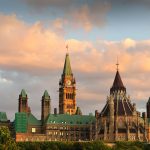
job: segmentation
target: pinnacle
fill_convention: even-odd
[[[117,69],[116,75],[114,80],[113,85],[110,90],[111,93],[115,91],[121,90],[126,92],[126,88],[124,86],[120,75],[118,70]]]
[[[50,98],[48,97],[50,97],[47,91],[48,90],[45,90],[43,96],[44,97]]]
[[[27,95],[25,90],[23,88],[21,91],[21,94],[19,94],[23,97],[26,97]]]

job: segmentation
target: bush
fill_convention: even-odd
[[[18,150],[18,148],[15,141],[13,140],[10,134],[10,132],[8,128],[9,127],[4,126],[1,126],[0,129],[0,150]]]
[[[94,141],[96,142],[21,142],[17,143],[21,150],[111,150],[111,148],[110,148],[104,144],[105,143],[98,141]]]
[[[121,141],[123,142],[116,142],[116,144],[113,149],[114,150],[144,150],[144,144],[141,142],[136,141],[138,142],[125,142]]]
[[[144,144],[141,142],[116,142],[116,145],[112,148],[108,146],[104,143],[101,141],[95,141],[91,142],[21,142],[17,143],[21,150],[148,150],[150,149],[150,145],[146,144]]]

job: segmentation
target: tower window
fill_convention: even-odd
[[[68,99],[68,93],[66,93],[66,99]]]

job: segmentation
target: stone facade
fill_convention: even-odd
[[[59,113],[62,114],[66,114],[64,113],[70,114],[71,114],[71,115],[76,113],[76,108],[77,110],[76,103],[76,82],[74,77],[72,71],[70,63],[69,54],[67,53],[66,55],[64,67],[63,71],[59,84]]]
[[[23,88],[19,96],[19,101],[18,108],[18,112],[30,112],[30,107],[28,105],[28,98],[26,93],[24,89]]]
[[[17,142],[29,141],[91,141],[95,139],[95,127],[94,126],[84,125],[75,125],[71,126],[67,125],[66,126],[58,124],[54,124],[56,125],[50,125],[46,126],[45,134],[40,133],[32,133],[32,131],[27,133],[16,133],[16,134],[15,138]],[[92,129],[93,127],[94,129]]]
[[[42,97],[41,106],[41,120],[43,124],[44,122],[50,113],[50,107],[51,109],[50,104],[50,97],[47,91],[45,89],[45,91]]]
[[[96,114],[97,120],[97,138],[101,140],[103,140],[107,142],[124,141],[144,141],[144,142],[148,141],[147,132],[147,127],[148,123],[147,122],[147,118],[145,113],[144,113],[142,118],[140,114],[136,109],[136,107],[134,103],[132,104],[129,96],[127,96],[126,89],[124,86],[122,81],[118,69],[117,71],[113,85],[110,90],[110,94],[107,98],[106,104],[101,112]]]
[[[46,119],[44,124],[39,120],[37,120],[31,113],[25,114],[27,113],[16,113],[16,119],[15,117],[16,123],[16,141],[87,141],[94,140],[95,138],[95,122],[96,120],[94,116],[86,115],[79,115],[59,114],[49,114],[48,118]],[[23,126],[25,127],[22,127],[21,120],[22,122],[21,118],[25,118],[23,119],[27,121],[24,121]]]

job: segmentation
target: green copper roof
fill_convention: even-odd
[[[76,114],[77,115],[82,115],[82,113],[80,107],[77,107]]]
[[[64,67],[63,72],[64,75],[72,75],[72,72],[70,63],[69,54],[67,53],[66,55]]]
[[[34,116],[32,115],[34,114],[29,113],[28,116],[28,124],[31,125],[41,125],[41,121],[40,120],[36,120],[38,119]]]
[[[26,133],[27,131],[27,113],[23,112],[19,112],[21,113],[15,113],[15,122],[14,120],[15,124],[15,131],[19,133]]]
[[[26,98],[27,95],[24,89],[23,88],[20,95],[25,98]]]
[[[27,125],[41,125],[41,121],[40,120],[36,120],[38,119],[30,113],[20,112],[21,113],[16,113],[15,116],[15,128],[16,132],[24,133],[27,132]]]
[[[95,118],[94,116],[82,115],[76,115],[60,114],[56,114],[58,115],[53,114],[49,114],[49,115],[46,121],[46,124],[62,124],[77,125],[75,124],[82,125],[94,123],[96,119]]]
[[[45,90],[43,96],[44,97],[49,99],[50,97],[47,91],[48,90]]]
[[[0,112],[0,121],[3,122],[7,121],[8,120],[7,117],[6,112]]]

